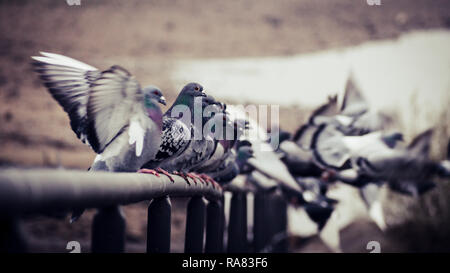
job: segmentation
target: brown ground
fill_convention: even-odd
[[[174,86],[166,76],[173,61],[182,58],[197,58],[288,55],[359,44],[367,40],[393,38],[406,31],[417,29],[450,28],[450,2],[446,0],[426,1],[394,0],[382,0],[382,6],[368,6],[365,0],[283,0],[271,1],[251,0],[227,1],[217,0],[201,1],[197,0],[187,1],[174,0],[156,1],[107,1],[81,0],[82,6],[68,6],[64,0],[26,1],[9,1],[1,0],[0,8],[0,165],[51,166],[61,165],[68,168],[87,168],[95,155],[88,147],[82,145],[70,129],[67,116],[42,86],[31,70],[29,57],[41,51],[60,53],[79,59],[99,68],[106,68],[114,64],[123,65],[144,84],[156,84],[162,88],[170,102],[181,86]],[[29,222],[26,227],[35,234],[44,236],[53,229],[67,230],[66,236],[61,230],[61,236],[66,240],[78,238],[83,241],[89,238],[88,228],[92,214],[88,213],[76,226],[45,219]],[[129,221],[129,238],[143,239],[145,227],[145,211],[140,204],[125,208],[126,216],[135,220]],[[280,117],[287,130],[294,130],[304,117],[305,109],[281,109]],[[182,219],[173,219],[183,226]]]

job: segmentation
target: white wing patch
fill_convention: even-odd
[[[145,132],[140,123],[136,118],[132,118],[130,121],[129,134],[129,144],[131,145],[135,143],[136,143],[136,149],[135,149],[137,157],[141,156],[143,149]]]
[[[33,56],[32,59],[42,62],[55,65],[67,66],[80,69],[82,70],[91,71],[96,70],[98,69],[94,67],[82,62],[69,57],[58,54],[45,52],[39,52],[45,57],[39,56]]]
[[[380,201],[378,200],[376,200],[372,205],[369,211],[369,214],[372,219],[373,219],[380,229],[384,231],[387,227],[384,216],[382,205]]]

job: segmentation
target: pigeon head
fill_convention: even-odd
[[[241,149],[240,148],[245,146],[250,147],[252,146],[251,142],[247,140],[239,140],[237,143],[237,149]]]
[[[172,111],[177,107],[182,105],[186,106],[192,111],[194,111],[194,107],[196,100],[197,97],[206,97],[206,95],[203,91],[203,87],[199,84],[195,83],[190,83],[183,87],[183,88],[179,94],[175,101],[168,111],[167,110],[166,115],[172,115]],[[201,107],[201,104],[198,106]],[[193,119],[193,114],[192,117]]]
[[[183,88],[179,95],[179,97],[187,96],[188,97],[206,97],[208,96],[204,93],[203,88],[200,84],[196,83],[190,83],[183,87]]]
[[[207,118],[207,120],[208,124],[205,124],[204,133],[206,132],[205,129],[209,129],[208,133],[215,136],[216,139],[224,139],[225,132],[222,130],[220,130],[220,127],[224,129],[226,125],[225,125],[228,121],[227,115],[221,112],[213,112],[211,117]],[[219,128],[215,127],[218,126]]]
[[[241,146],[238,150],[237,155],[237,159],[238,165],[241,165],[247,162],[247,160],[254,157],[254,152],[251,146]]]
[[[212,105],[217,104],[215,105],[221,104],[215,100],[213,96],[209,95],[207,95],[207,96],[203,98],[202,103],[202,104],[204,107],[210,105]]]
[[[394,133],[384,135],[382,138],[383,141],[388,147],[393,148],[395,147],[398,141],[403,141],[403,134],[402,134],[398,132],[394,132]]]
[[[158,87],[151,85],[149,85],[143,89],[144,96],[146,100],[149,99],[153,99],[160,103],[164,105],[166,105],[166,100],[162,93],[162,92]]]

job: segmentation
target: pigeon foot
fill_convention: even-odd
[[[168,177],[171,182],[173,183],[175,182],[173,178],[170,173],[163,169],[159,167],[155,170],[160,174],[162,174]]]
[[[192,178],[195,177],[195,179],[197,179],[203,184],[208,184],[208,182],[200,175],[196,173],[189,173],[187,174],[191,176],[188,176]]]
[[[186,174],[186,173],[178,171],[174,171],[173,173],[174,175],[178,175],[182,177],[187,183],[189,186],[190,184],[190,182],[188,178],[189,177],[191,177]],[[197,184],[197,181],[194,179],[195,184]]]
[[[209,176],[205,174],[200,174],[199,176],[205,181],[208,183],[210,183],[214,185],[214,183],[217,183],[214,179]]]
[[[157,171],[150,169],[143,168],[143,169],[138,170],[138,173],[150,174],[154,175],[158,177],[160,177],[159,173]]]

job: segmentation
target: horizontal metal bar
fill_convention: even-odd
[[[76,208],[96,208],[128,204],[165,196],[203,196],[209,200],[220,200],[223,194],[222,188],[217,185],[191,182],[188,184],[182,177],[173,175],[174,182],[170,181],[164,174],[159,177],[149,174],[127,173],[91,172],[71,170],[37,169],[28,170],[13,168],[0,169],[0,214],[33,213],[60,210],[68,210]]]

